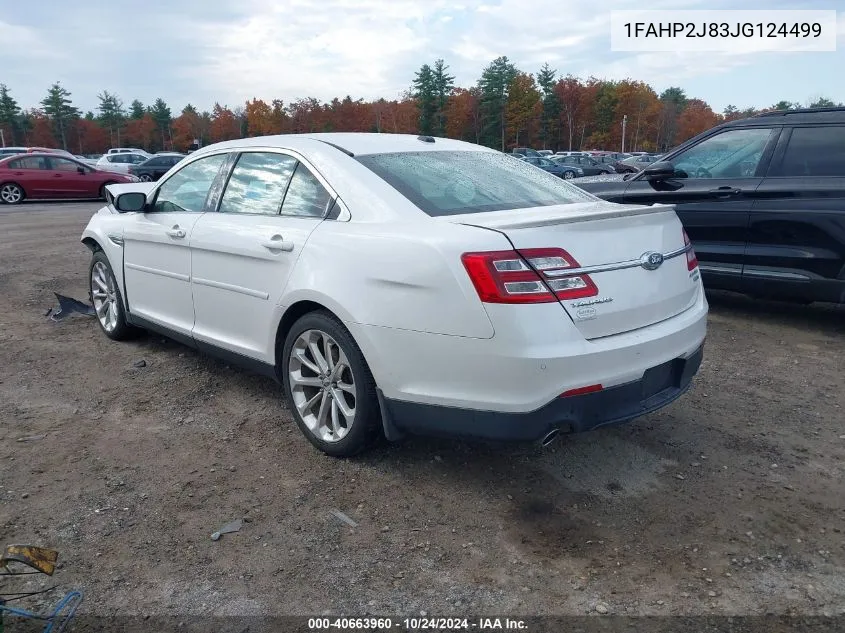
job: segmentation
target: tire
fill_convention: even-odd
[[[153,178],[150,174],[144,173],[139,176],[140,181],[143,182],[153,182]]]
[[[4,183],[0,188],[0,202],[7,204],[18,204],[26,197],[23,189],[15,183]]]
[[[89,269],[89,299],[97,312],[96,316],[98,324],[105,335],[112,340],[120,341],[129,339],[138,334],[138,329],[131,326],[126,322],[124,306],[122,296],[108,259],[103,251],[94,251]]]
[[[104,183],[101,187],[99,193],[99,199],[103,200],[107,200],[106,193],[106,187],[115,183],[111,181]]]
[[[283,378],[284,392],[297,425],[309,441],[324,453],[336,457],[349,457],[357,454],[373,445],[381,435],[381,421],[375,381],[360,349],[349,332],[335,316],[325,311],[315,311],[302,316],[289,331],[285,340],[278,368]],[[309,343],[315,345],[320,353],[319,358],[315,357],[314,349]]]
[[[575,173],[571,171],[567,171],[563,174],[564,179],[570,180],[575,178]]]

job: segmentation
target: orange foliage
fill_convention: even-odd
[[[211,117],[211,124],[209,134],[212,143],[229,140],[236,139],[241,136],[240,123],[232,110],[215,102]]]
[[[68,144],[69,150],[80,154],[99,153],[105,152],[110,146],[109,132],[92,120],[80,119],[74,123],[72,128],[68,132]]]
[[[53,148],[58,146],[54,133],[52,123],[44,114],[39,111],[33,111],[31,114],[31,129],[27,135],[29,145],[44,147]]]
[[[480,131],[480,118],[479,101],[477,92],[460,88],[455,88],[447,100],[445,109],[446,125],[446,135],[451,138],[455,138],[471,142],[477,142]]]
[[[677,133],[680,139],[685,140],[711,128],[719,122],[719,116],[713,112],[709,105],[702,101],[697,99],[690,99],[678,118],[678,124]]]
[[[136,146],[146,150],[151,150],[154,142],[158,136],[158,127],[151,115],[147,113],[140,119],[128,121],[124,135],[125,140],[128,145]]]

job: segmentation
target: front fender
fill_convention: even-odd
[[[125,286],[123,266],[124,259],[123,254],[123,224],[119,215],[106,206],[100,209],[89,221],[82,233],[80,240],[91,250],[102,250],[107,256],[124,302],[124,308],[128,310],[128,298]]]

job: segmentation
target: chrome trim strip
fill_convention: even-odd
[[[804,280],[808,281],[811,279],[809,276],[797,273],[756,269],[752,268],[744,268],[743,273],[744,274],[761,277],[770,277],[788,279]]]
[[[702,271],[707,272],[723,273],[740,274],[742,273],[742,265],[731,266],[704,264],[699,263],[699,267]]]
[[[230,291],[265,300],[269,299],[269,293],[256,290],[240,286],[207,279],[194,277],[193,280],[194,284]]]
[[[642,264],[642,259],[637,259],[624,261],[620,262],[569,269],[563,269],[547,271],[540,271],[550,278],[556,278],[620,270],[630,268],[640,267]],[[664,261],[670,259],[683,255],[692,249],[692,245],[686,245],[681,248],[663,254]]]
[[[163,270],[139,265],[131,263],[125,263],[124,266],[129,269],[174,279],[186,282],[190,282],[190,276],[188,275]]]

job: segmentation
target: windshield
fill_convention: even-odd
[[[473,151],[429,151],[378,154],[361,156],[356,159],[375,173],[430,216],[442,216],[596,201],[595,197],[556,176],[523,161],[518,161],[497,152]]]

